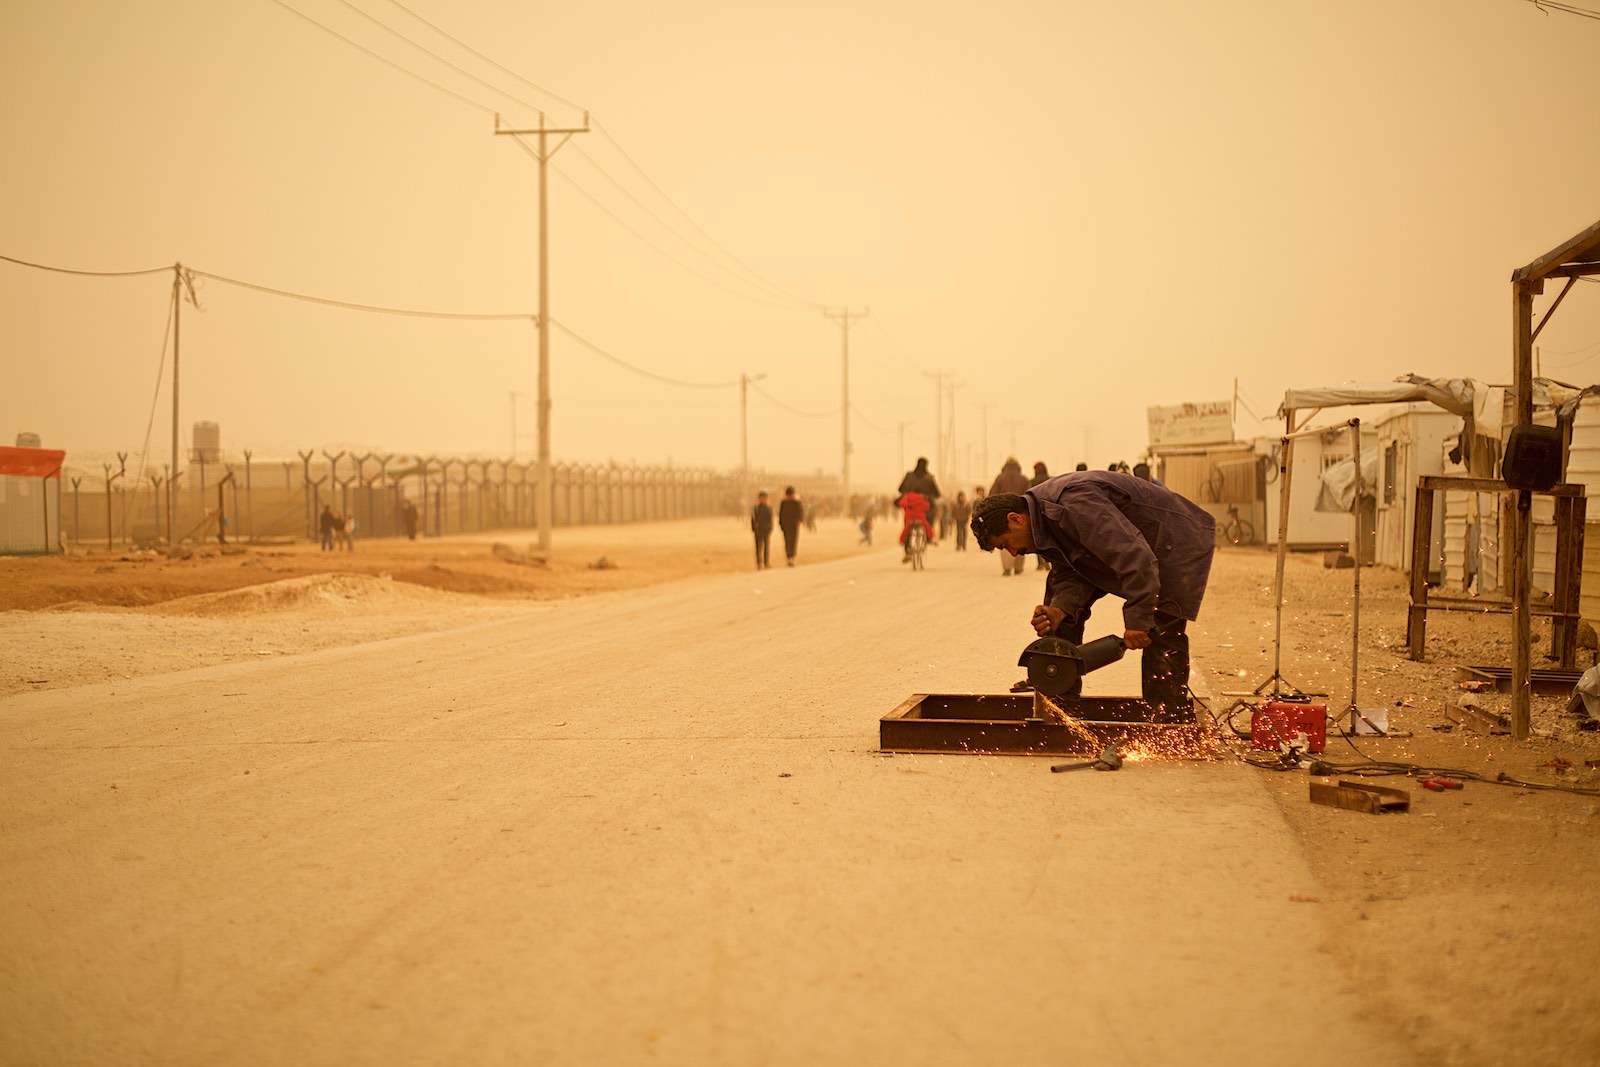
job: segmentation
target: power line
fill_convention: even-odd
[[[344,6],[392,36],[480,85],[501,96],[535,112],[543,112],[538,106],[506,92],[489,82],[475,75],[406,36],[357,6],[349,0],[337,0]]]
[[[769,393],[752,382],[749,387],[777,407],[791,414],[802,417],[820,419],[838,417],[838,411],[832,411],[817,413],[801,411],[778,400]]]
[[[481,111],[496,114],[489,106],[456,92],[344,35],[280,0],[272,0],[279,6],[386,65]],[[760,284],[785,299],[812,308],[823,306],[792,294],[764,278],[740,261],[683,212],[621,147],[609,133],[602,129],[607,140],[655,191],[715,247]],[[535,104],[506,92],[417,42],[346,0],[338,0],[345,6],[397,39],[497,94],[522,106],[542,113],[542,109]],[[400,4],[390,0],[394,5],[429,28],[475,56],[540,92],[571,106],[576,106],[482,54]],[[723,286],[685,264],[644,236],[601,203],[566,174],[562,175],[623,227],[660,254],[719,288],[747,299],[758,299]],[[665,228],[718,268],[738,277],[738,273],[719,263],[709,254],[697,248],[634,196],[590,156],[576,148],[595,169]],[[767,302],[772,308],[783,306]]]
[[[553,317],[550,324],[561,330],[566,335],[596,354],[636,374],[667,384],[679,387],[702,389],[719,389],[732,387],[740,384],[738,380],[723,382],[690,382],[667,377],[634,365],[623,360],[576,333]]]
[[[604,127],[595,122],[595,127],[652,190],[714,247],[753,279],[778,295],[809,307],[820,308],[821,304],[801,298],[770,281],[741,261],[697,223],[651,178]],[[396,0],[388,0],[391,4],[434,32],[477,58],[541,94],[552,98],[578,111],[577,105],[535,83],[462,41]],[[541,111],[536,105],[507,93],[405,36],[352,4],[349,0],[339,1],[397,38],[491,90],[526,107]],[[579,147],[574,146],[603,176],[671,232],[672,228],[633,195]]]
[[[1600,340],[1596,341],[1573,350],[1557,350],[1549,348],[1545,346],[1540,346],[1540,350],[1545,354],[1551,354],[1561,356],[1572,356],[1586,353],[1600,346]]]
[[[870,340],[874,330],[882,336],[875,341],[879,347],[915,373],[926,374],[924,370],[908,357],[883,326],[880,320],[876,318],[868,319],[869,327],[866,335]]]
[[[702,236],[755,279],[781,295],[812,308],[823,308],[822,304],[799,297],[768,280],[742,262],[693,220],[631,157],[600,122],[596,121],[594,126],[644,181],[671,207]]]
[[[485,113],[496,114],[494,109],[447,88],[357,42],[298,10],[281,0],[272,0],[272,2],[328,34],[337,38],[373,58],[414,79]]]
[[[424,318],[491,321],[533,320],[537,317],[529,313],[466,313],[397,308],[364,304],[299,293],[232,278],[201,270],[185,268],[187,274],[278,296],[345,309]],[[175,268],[171,265],[144,270],[112,272],[66,268],[32,262],[0,254],[0,260],[40,270],[78,276],[105,277],[127,277],[169,273]]]
[[[105,277],[124,277],[143,276],[168,273],[173,269],[172,265],[133,271],[94,271],[64,268],[32,262],[0,254],[0,259],[17,265],[58,273],[82,276]]]
[[[892,432],[889,428],[879,426],[870,419],[864,414],[859,406],[852,402],[851,409],[869,429],[882,433]]]
[[[532,89],[577,111],[583,110],[579,106],[531,81],[515,71],[497,62],[416,13],[396,0],[388,0],[391,4],[428,28],[471,54]]]
[[[662,218],[647,205],[632,193],[588,154],[582,151],[581,147],[574,145],[574,151],[581,156],[604,178],[638,207],[658,223],[662,228],[682,242],[692,251],[703,258],[712,266],[727,273],[736,280],[744,284],[751,284],[751,278],[744,277],[703,250],[697,247]],[[822,307],[794,296],[766,282],[747,268],[742,268],[754,278],[757,283],[765,287],[778,296],[807,308]],[[627,225],[621,218],[602,206],[602,210],[606,210],[608,214],[641,240],[650,243],[638,231]],[[677,262],[686,269],[692,269],[663,250],[652,244],[653,248]],[[707,240],[711,240],[713,245],[717,243],[707,236]],[[563,174],[570,181],[574,181],[568,176]],[[781,305],[771,304],[776,307]],[[591,195],[590,199],[595,200]],[[704,230],[700,231],[704,235]]]
[[[1600,20],[1600,12],[1555,2],[1551,0],[1529,0],[1534,6],[1542,11],[1549,9],[1592,19]]]
[[[555,172],[601,211],[659,255],[711,285],[737,297],[770,307],[788,310],[788,305],[778,304],[749,293],[736,290],[689,265],[645,236],[608,208],[595,196],[559,167],[554,167]],[[517,140],[517,144],[532,155],[532,150]]]
[[[196,269],[189,272],[196,276],[273,295],[344,309],[432,319],[491,321],[536,320],[537,316],[528,312],[514,313],[466,313],[397,308],[364,304],[304,294],[235,279]]]

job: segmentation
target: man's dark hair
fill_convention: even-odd
[[[1025,497],[1018,494],[1001,493],[989,495],[974,503],[970,526],[971,531],[978,546],[985,552],[993,550],[988,538],[1002,534],[1007,530],[1007,514],[1014,513],[1029,515]]]

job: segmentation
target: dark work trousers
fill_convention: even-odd
[[[755,535],[755,544],[756,564],[759,569],[769,567],[770,545],[770,533]]]
[[[1158,610],[1150,632],[1151,644],[1141,651],[1142,699],[1152,708],[1154,721],[1170,721],[1186,716],[1191,706],[1187,692],[1190,667],[1189,642],[1186,632],[1187,620]],[[1067,616],[1056,630],[1055,635],[1082,646],[1089,611],[1086,607],[1076,616]],[[1081,680],[1067,696],[1081,696]]]
[[[799,527],[793,528],[783,527],[782,531],[784,542],[786,559],[792,564],[796,556]]]

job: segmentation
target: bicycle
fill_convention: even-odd
[[[927,534],[921,522],[913,522],[907,532],[906,545],[906,554],[911,563],[913,570],[920,570],[924,568],[924,560],[927,543]]]
[[[1240,517],[1238,505],[1227,504],[1227,520],[1217,524],[1215,536],[1217,546],[1231,545],[1235,546],[1255,544],[1255,532],[1252,523]]]

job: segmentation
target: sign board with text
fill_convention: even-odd
[[[1233,441],[1232,404],[1230,400],[1164,406],[1152,406],[1148,408],[1149,443],[1152,448],[1208,444],[1229,443]]]

